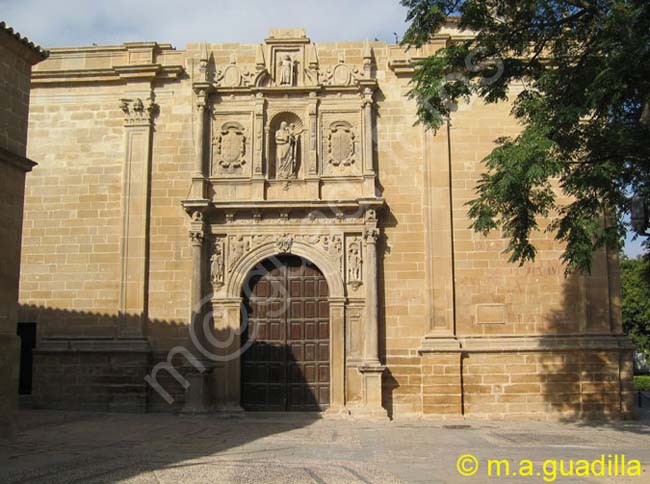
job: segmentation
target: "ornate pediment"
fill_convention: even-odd
[[[216,86],[229,87],[253,86],[256,78],[256,74],[248,70],[237,65],[237,58],[233,55],[230,60],[230,64],[222,69],[217,70],[215,78]]]

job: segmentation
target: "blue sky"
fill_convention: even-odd
[[[205,41],[214,42],[260,42],[266,37],[270,28],[291,27],[304,27],[313,41],[377,39],[394,42],[393,32],[404,34],[406,10],[397,0],[303,0],[299,1],[277,0],[205,0],[201,1],[159,0],[0,0],[0,17],[17,30],[45,47],[102,44],[117,44],[127,41],[155,40],[161,42],[170,42],[181,49],[189,42]]]
[[[180,49],[190,42],[261,42],[273,27],[304,27],[313,41],[357,40],[376,39],[394,42],[394,32],[401,36],[405,30],[406,9],[400,5],[398,0],[239,0],[178,1],[174,0],[0,0],[0,18],[35,42],[45,47],[72,46],[99,44],[119,44],[126,41],[148,40],[171,43]],[[633,257],[641,253],[641,238],[634,242],[630,236],[626,242],[626,253]]]

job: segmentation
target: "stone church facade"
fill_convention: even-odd
[[[622,334],[616,253],[597,252],[592,275],[564,278],[560,247],[549,234],[538,234],[539,260],[522,268],[509,264],[500,235],[479,236],[470,229],[466,205],[496,138],[518,132],[507,105],[487,106],[475,101],[459,107],[448,126],[435,133],[415,124],[415,105],[407,95],[416,60],[462,34],[450,27],[420,51],[378,42],[313,43],[301,29],[273,30],[262,44],[191,44],[183,51],[155,41],[51,50],[50,58],[34,69],[28,154],[41,162],[27,183],[20,297],[22,321],[38,323],[38,342],[35,350],[33,404],[44,407],[158,411],[316,410],[383,417],[412,414],[457,417],[628,415],[632,409],[631,347]]]

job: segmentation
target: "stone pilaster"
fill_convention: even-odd
[[[364,197],[375,197],[375,180],[374,151],[374,127],[373,118],[375,81],[361,81],[361,86],[362,90],[361,95],[362,100],[361,104],[362,108],[363,130],[363,165],[364,187]]]
[[[315,93],[310,93],[310,98],[308,107],[309,125],[309,176],[318,176],[317,144],[317,138],[318,126],[317,122],[318,110],[318,101]]]
[[[213,344],[213,349],[218,361],[213,378],[213,387],[215,388],[216,410],[221,412],[232,413],[244,412],[240,405],[241,397],[241,374],[240,359],[241,353],[248,348],[241,348],[241,298],[214,298],[212,302],[214,323]]]
[[[202,211],[193,211],[189,234],[192,258],[192,275],[190,287],[190,326],[191,338],[200,359],[204,363],[202,368],[193,368],[186,376],[189,385],[186,389],[185,405],[182,410],[183,413],[205,413],[211,410],[213,399],[210,384],[211,365],[205,354],[209,349],[207,329],[204,324],[205,311],[203,298],[204,290],[203,286],[205,266],[204,262],[205,240],[205,228]]]
[[[345,298],[330,298],[329,305],[331,332],[330,361],[331,369],[330,394],[330,407],[328,412],[333,413],[339,413],[344,409],[345,403],[345,302]]]
[[[149,184],[151,161],[153,116],[155,109],[152,92],[149,99],[143,100],[139,98],[129,99],[125,98],[121,99],[121,108],[124,113],[125,159],[124,164],[122,190],[123,222],[121,244],[120,321],[117,330],[117,338],[143,338],[147,313],[148,232],[150,184]]]
[[[379,361],[379,350],[378,285],[377,243],[379,235],[375,210],[367,210],[366,215],[366,225],[363,236],[365,243],[365,255],[364,276],[366,292],[366,309],[364,331],[363,361],[359,368],[362,378],[363,407],[360,413],[374,417],[387,418],[387,412],[382,406],[382,377],[385,367]]]
[[[427,312],[428,326],[427,333],[422,343],[421,351],[440,351],[459,350],[460,346],[457,340],[455,324],[455,290],[453,224],[453,205],[451,171],[452,157],[451,146],[451,125],[449,120],[445,129],[441,129],[436,135],[426,130],[422,134],[424,142],[423,150],[424,166],[424,213],[426,242],[425,261],[426,288],[428,296]]]

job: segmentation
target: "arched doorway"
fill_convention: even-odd
[[[315,265],[303,258],[296,256],[285,255],[266,259],[257,265],[250,273],[243,287],[242,348],[249,348],[241,355],[241,406],[247,410],[298,411],[319,411],[330,407],[330,330],[329,291],[327,281],[322,273]]]

